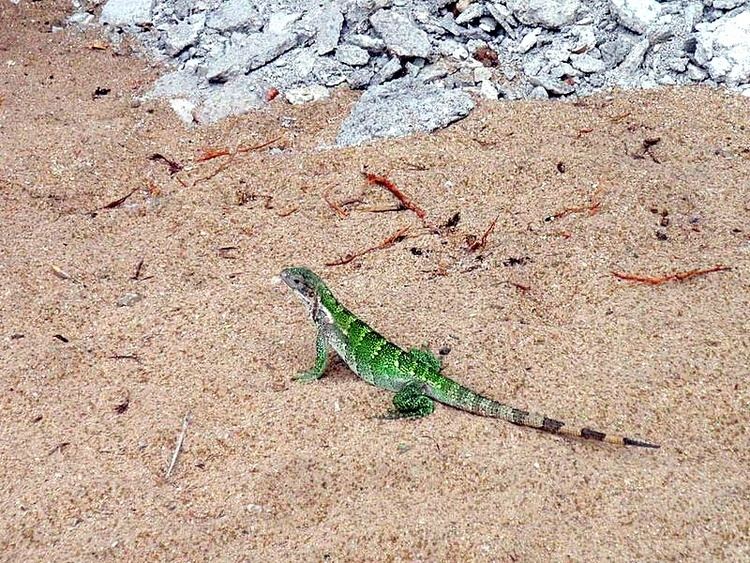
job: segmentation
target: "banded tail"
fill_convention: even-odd
[[[605,433],[585,427],[576,427],[540,414],[519,409],[482,396],[467,388],[453,382],[455,386],[444,390],[445,395],[440,397],[432,397],[439,401],[474,414],[501,419],[516,425],[533,428],[549,433],[602,442],[623,446],[632,446],[650,448],[659,448],[659,445],[618,435]]]

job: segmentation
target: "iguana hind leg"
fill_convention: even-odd
[[[427,416],[433,412],[435,407],[434,401],[429,397],[424,394],[424,388],[422,382],[410,382],[393,396],[393,403],[395,410],[390,411],[380,418],[387,419],[412,419],[421,418]]]
[[[328,364],[329,356],[328,349],[328,345],[323,332],[319,329],[316,339],[316,356],[315,365],[309,370],[299,373],[292,377],[293,380],[304,382],[308,382],[316,380],[322,377]]]

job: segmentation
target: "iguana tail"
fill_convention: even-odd
[[[526,411],[484,397],[457,383],[452,382],[455,386],[451,385],[446,388],[441,389],[440,397],[434,396],[436,400],[457,408],[479,415],[501,419],[517,425],[533,428],[550,433],[603,442],[624,446],[633,446],[659,449],[660,445],[618,435],[605,433],[585,427],[576,427],[540,414]]]

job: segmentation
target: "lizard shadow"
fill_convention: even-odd
[[[334,354],[330,361],[325,373],[325,374],[318,383],[323,383],[330,382],[330,384],[338,384],[338,383],[355,381],[360,379],[341,358]]]

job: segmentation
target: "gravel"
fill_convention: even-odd
[[[117,42],[127,33],[138,38],[146,55],[167,63],[174,68],[157,81],[144,98],[166,98],[187,125],[206,123],[264,106],[267,91],[277,88],[290,103],[310,103],[327,97],[331,88],[340,85],[365,91],[342,126],[337,143],[348,145],[440,128],[470,113],[477,99],[574,99],[611,88],[643,88],[700,83],[725,86],[750,95],[750,1],[746,0],[468,0],[263,0],[134,0],[76,1],[67,25],[82,27],[102,25]]]

